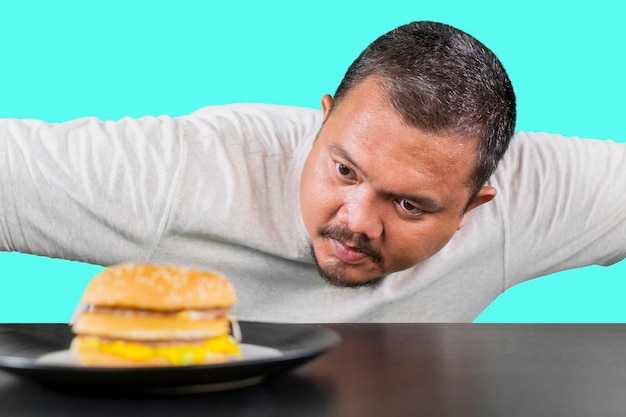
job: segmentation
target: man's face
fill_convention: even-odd
[[[312,249],[322,276],[335,285],[357,286],[373,282],[390,273],[408,268],[424,260],[440,250],[463,225],[467,211],[493,198],[496,190],[484,186],[467,207],[470,194],[468,179],[475,162],[477,142],[427,133],[404,123],[389,102],[375,78],[369,78],[354,87],[331,112],[332,98],[325,96],[322,101],[325,122],[306,161],[302,175],[300,199],[304,223],[311,238]]]

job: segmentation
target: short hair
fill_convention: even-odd
[[[512,85],[501,63],[494,53],[472,36],[449,25],[427,21],[418,21],[401,26],[381,36],[368,46],[350,66],[335,93],[335,103],[339,104],[348,91],[370,76],[379,77],[391,103],[406,123],[430,133],[445,134],[479,141],[477,160],[468,182],[472,197],[487,182],[506,150],[514,132],[516,115],[515,96]]]

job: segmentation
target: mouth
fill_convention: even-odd
[[[320,249],[324,259],[319,259],[316,254],[316,249],[311,241],[310,250],[311,254],[317,266],[321,277],[329,283],[335,286],[357,288],[374,285],[382,280],[387,274],[383,264],[383,259],[381,254],[374,246],[365,235],[352,233],[345,228],[334,226],[328,226],[319,229],[320,244],[323,245]]]
[[[361,266],[369,261],[373,262],[377,267],[377,269],[383,269],[383,259],[380,252],[374,246],[370,240],[366,235],[352,232],[348,229],[339,225],[329,225],[318,229],[319,237],[326,241],[330,248],[330,255],[344,264],[350,266]]]
[[[357,248],[351,247],[345,244],[338,240],[330,238],[330,242],[332,246],[334,254],[338,259],[347,264],[353,265],[361,263],[366,260],[371,258],[369,255],[361,251]]]

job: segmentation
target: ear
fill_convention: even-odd
[[[497,193],[496,189],[491,186],[483,186],[474,197],[463,214],[461,219],[456,230],[460,230],[465,225],[466,221],[467,214],[473,209],[494,199]]]
[[[321,102],[322,110],[323,114],[323,118],[325,121],[330,112],[334,104],[334,99],[328,94],[326,94],[322,97]]]

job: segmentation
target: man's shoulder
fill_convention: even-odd
[[[312,108],[286,105],[248,102],[243,102],[239,103],[233,103],[217,105],[211,105],[200,108],[190,114],[193,116],[201,116],[209,114],[226,114],[230,113],[243,114],[247,114],[251,116],[262,117],[271,117],[279,115],[285,115],[298,118],[305,117],[310,117],[320,113],[320,111]]]
[[[229,143],[248,142],[292,146],[296,146],[302,139],[315,133],[321,125],[322,118],[321,111],[311,108],[269,104],[244,103],[231,104],[203,107],[188,115],[179,118],[185,135],[198,137],[217,136],[228,139]]]
[[[584,138],[544,132],[517,131],[511,141],[510,146],[502,160],[502,165],[512,164],[516,166],[523,164],[528,167],[533,166],[543,167],[547,164],[552,165],[557,162],[566,165],[576,164],[581,162],[605,157],[618,158],[626,154],[626,144],[607,139]]]
[[[253,126],[257,128],[262,128],[276,130],[286,130],[290,129],[299,130],[309,130],[313,128],[318,127],[321,122],[321,112],[315,109],[304,107],[271,104],[249,103],[237,103],[203,107],[183,118],[190,119],[200,119],[209,121],[223,125],[228,124],[242,127]]]

